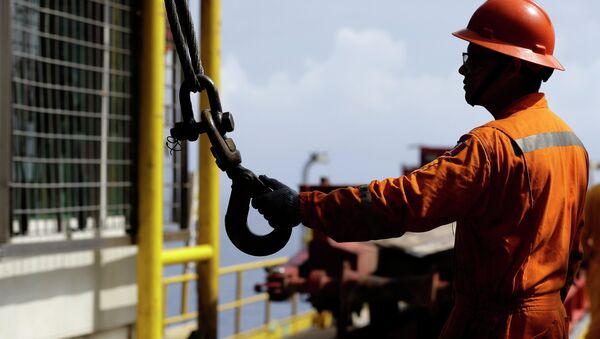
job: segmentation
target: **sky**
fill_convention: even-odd
[[[280,0],[222,0],[221,98],[224,110],[232,112],[235,118],[235,131],[229,134],[235,141],[242,154],[244,166],[259,174],[267,174],[295,188],[300,184],[302,168],[312,152],[327,152],[329,163],[313,165],[308,182],[317,183],[320,177],[327,176],[333,184],[359,184],[400,175],[402,165],[416,165],[418,161],[417,145],[452,147],[462,135],[493,118],[481,107],[474,108],[465,103],[461,77],[457,71],[462,62],[461,53],[466,50],[467,43],[452,36],[452,32],[465,27],[471,15],[483,1],[463,0],[459,1],[325,0],[286,1]],[[600,124],[600,91],[595,81],[600,74],[600,2],[594,0],[538,1],[550,15],[556,31],[555,55],[566,68],[566,72],[555,72],[549,82],[542,85],[552,109],[570,124],[586,146],[592,161],[600,159],[600,140],[597,129]],[[223,214],[229,192],[229,178],[221,176]],[[265,223],[253,214],[250,219]]]
[[[222,57],[221,90],[224,109],[233,112],[237,129],[231,134],[241,151],[245,165],[254,171],[275,177],[289,185],[297,186],[301,180],[301,169],[312,151],[327,152],[330,163],[311,167],[310,180],[316,183],[321,176],[328,176],[332,182],[353,184],[400,175],[401,164],[414,164],[419,159],[415,145],[453,146],[461,135],[493,118],[484,109],[471,107],[464,102],[462,78],[457,72],[467,43],[450,35],[464,26],[481,1],[369,1],[297,1],[265,0],[245,1],[222,1]],[[600,143],[594,130],[600,125],[600,115],[595,112],[600,103],[600,92],[592,81],[600,75],[600,48],[593,43],[600,40],[600,3],[596,1],[547,1],[540,2],[552,17],[557,37],[556,56],[567,67],[567,72],[557,72],[541,89],[547,93],[551,108],[572,126],[586,145],[592,159],[600,160]]]

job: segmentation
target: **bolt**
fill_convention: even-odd
[[[221,118],[221,124],[220,129],[226,133],[228,132],[232,132],[234,129],[234,122],[233,115],[229,112],[223,112]]]

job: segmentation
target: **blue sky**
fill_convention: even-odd
[[[223,1],[222,20],[222,95],[224,108],[233,112],[236,119],[236,131],[231,134],[242,151],[245,164],[254,171],[274,176],[291,185],[299,184],[302,166],[312,150],[329,153],[330,163],[313,167],[310,178],[314,183],[322,174],[339,183],[358,183],[400,175],[400,164],[417,162],[416,144],[451,146],[464,133],[492,118],[482,108],[472,108],[463,101],[462,78],[457,72],[466,43],[449,35],[464,26],[481,1],[442,2],[366,1]],[[594,42],[600,40],[600,3],[590,1],[542,1],[554,22],[557,38],[555,54],[567,68],[567,72],[557,72],[542,89],[547,93],[551,107],[573,127],[587,146],[592,160],[600,158],[600,150],[594,129],[600,125],[599,92],[593,82],[600,73],[600,56]]]
[[[465,27],[473,11],[483,2],[468,0],[457,1],[323,0],[288,1],[276,0],[222,0],[221,95],[224,109],[234,113],[237,128],[230,134],[242,152],[243,164],[258,174],[265,173],[295,188],[301,182],[301,168],[313,151],[328,152],[329,164],[313,166],[309,180],[316,183],[321,176],[328,176],[335,184],[356,184],[400,175],[401,164],[416,164],[418,157],[415,145],[452,146],[461,135],[493,118],[484,109],[471,107],[464,102],[461,77],[457,72],[467,43],[451,36],[452,32]],[[600,160],[600,140],[597,129],[600,124],[600,92],[595,80],[600,78],[600,12],[600,2],[591,0],[539,1],[546,9],[553,21],[556,33],[555,55],[566,68],[566,72],[557,72],[541,89],[547,93],[550,107],[572,126],[587,147],[591,160]],[[222,175],[222,198],[224,207],[229,193],[229,180]]]

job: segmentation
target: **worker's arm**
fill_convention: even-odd
[[[595,258],[596,254],[594,249],[595,245],[593,239],[594,228],[598,226],[598,215],[597,210],[600,199],[600,185],[596,185],[588,189],[585,199],[585,203],[579,217],[579,221],[573,232],[569,257],[568,268],[564,286],[561,290],[561,297],[563,301],[567,298],[568,292],[580,269],[581,268],[586,269],[587,263]]]
[[[320,192],[300,192],[299,203],[301,220],[304,225],[322,231],[337,241],[362,241],[402,236],[407,231],[422,232],[465,217],[477,203],[488,186],[490,178],[490,162],[484,146],[476,136],[468,133],[455,148],[439,158],[406,176],[378,181],[373,181],[368,185],[339,189],[327,194]]]
[[[581,239],[583,250],[584,260],[591,260],[595,257],[597,253],[594,249],[596,245],[594,242],[594,228],[600,227],[600,225],[598,225],[600,213],[597,212],[598,206],[600,202],[600,184],[597,184],[588,189],[584,210],[584,217],[585,223],[582,232],[582,241]]]
[[[569,256],[568,268],[564,286],[560,289],[561,300],[564,302],[568,294],[569,290],[575,279],[579,271],[583,258],[582,232],[584,228],[584,221],[582,217],[577,227],[574,231],[575,232],[571,249]]]

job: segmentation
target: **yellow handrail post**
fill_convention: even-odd
[[[160,0],[145,0],[143,5],[142,44],[140,81],[141,89],[139,129],[139,147],[138,186],[139,216],[137,269],[138,289],[137,321],[136,325],[137,337],[147,339],[158,339],[162,337],[163,327],[163,309],[162,262],[161,257],[163,241],[162,237],[163,207],[163,118],[165,26],[164,3]]]
[[[271,303],[270,299],[266,299],[268,300],[265,300],[264,319],[264,325],[268,325],[270,323],[271,319]]]
[[[212,247],[214,255],[208,260],[198,263],[198,270],[199,280],[197,284],[198,288],[198,332],[202,338],[217,338],[218,301],[219,289],[218,290],[219,250],[219,170],[210,151],[210,142],[205,134],[200,138],[199,175],[199,201],[198,244],[206,244]],[[200,38],[201,58],[205,72],[214,82],[218,88],[220,81],[220,0],[201,0],[201,25]],[[202,108],[208,108],[208,100],[204,93],[201,97]]]
[[[242,271],[238,271],[240,272],[236,272],[236,300],[241,300],[243,295],[243,278]],[[241,330],[241,306],[235,308],[235,313],[234,334],[239,334]]]
[[[187,280],[182,282],[181,304],[180,313],[182,314],[186,314],[188,313],[189,303],[189,280],[188,282]],[[190,272],[189,266],[190,266],[187,262],[184,266],[184,274],[189,274]],[[167,305],[166,302],[165,305]]]

